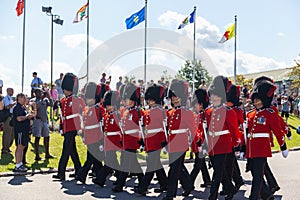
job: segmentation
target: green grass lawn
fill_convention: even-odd
[[[53,132],[50,136],[50,153],[57,157],[53,159],[44,160],[45,155],[44,152],[43,139],[41,139],[40,144],[40,155],[43,159],[38,162],[34,160],[35,156],[33,144],[34,142],[34,137],[31,137],[31,142],[29,143],[29,147],[27,152],[27,156],[26,156],[28,164],[27,164],[31,169],[36,170],[43,170],[45,171],[51,169],[56,169],[58,166],[58,164],[61,153],[63,141],[63,137],[57,132]],[[292,132],[292,140],[287,140],[287,144],[288,148],[300,147],[300,136],[296,132],[296,128],[300,125],[300,121],[297,117],[291,116],[288,121]],[[15,146],[13,143],[11,150],[13,151],[11,155],[1,155],[0,164],[0,172],[10,172],[14,169],[15,165],[14,153],[15,151]],[[82,141],[81,137],[76,137],[76,138],[78,152],[82,165],[86,158],[86,147]],[[146,156],[144,151],[143,153],[139,153],[139,159],[144,160]],[[279,150],[280,148],[275,140],[275,145],[274,150]],[[2,149],[2,136],[3,132],[0,132],[0,143]],[[73,164],[70,158],[68,165],[68,167],[73,167]],[[166,159],[168,155],[164,154],[161,154],[161,157]],[[186,157],[189,157],[189,151],[186,155]],[[118,158],[120,155],[118,152]]]

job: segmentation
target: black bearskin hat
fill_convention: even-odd
[[[153,85],[148,86],[145,93],[145,98],[146,102],[148,100],[154,100],[156,104],[160,104],[161,105],[163,101],[164,93],[165,90],[163,86],[155,84],[151,84]]]
[[[62,82],[62,86],[61,86],[63,90],[71,91],[75,94],[77,94],[78,90],[78,77],[72,73],[66,73],[63,78]]]
[[[202,104],[204,110],[205,109],[208,107],[209,103],[209,97],[207,91],[205,89],[201,89],[201,88],[196,90],[192,100],[192,104],[193,106],[197,103]]]
[[[84,98],[87,99],[95,99],[96,97],[97,84],[93,82],[90,82],[86,84],[85,89],[85,93]]]
[[[226,95],[229,91],[230,90],[231,82],[227,77],[221,76],[216,76],[213,80],[208,90],[209,94],[210,95],[214,94],[215,95],[222,98],[222,103],[225,103],[227,99],[226,100]]]
[[[140,87],[138,87],[131,83],[130,83],[126,85],[125,84],[123,92],[122,97],[123,100],[128,99],[129,99],[136,102],[138,106],[139,104],[140,106],[140,96],[141,90],[140,92]]]
[[[185,105],[187,100],[188,94],[188,90],[189,86],[187,82],[182,80],[174,79],[173,79],[170,85],[168,92],[168,97],[171,98],[174,96],[179,97],[181,100],[181,104],[184,105]]]
[[[252,90],[251,97],[252,102],[254,102],[254,99],[257,98],[261,100],[263,104],[264,108],[267,108],[271,106],[272,98],[273,100],[274,93],[276,89],[276,87],[272,82],[265,80],[261,81],[260,81],[256,84],[254,86]]]
[[[114,106],[117,110],[120,106],[120,102],[121,100],[119,92],[117,91],[108,90],[104,95],[103,100],[104,98],[103,105],[106,106]]]
[[[254,80],[254,81],[253,85],[257,84],[259,82],[264,80],[269,81],[272,83],[274,83],[273,79],[270,78],[265,76],[261,76],[257,78]]]
[[[229,102],[233,103],[234,106],[238,106],[239,104],[239,99],[241,91],[239,86],[233,85],[231,85],[229,92],[227,94],[227,102]]]

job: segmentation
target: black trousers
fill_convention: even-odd
[[[243,183],[243,179],[241,175],[240,169],[236,158],[235,156],[235,152],[233,151],[232,153],[227,156],[226,163],[226,169],[229,179],[234,181],[235,185],[239,185]]]
[[[202,177],[204,184],[211,182],[211,179],[208,170],[205,160],[205,157],[199,157],[198,153],[195,153],[195,160],[192,171],[191,170],[190,178],[193,186],[195,181],[195,180],[201,169]]]
[[[186,152],[179,152],[177,153],[169,153],[169,157],[170,167],[168,174],[168,191],[167,189],[166,197],[176,197],[177,190],[178,184],[178,180],[179,180],[184,190],[189,190],[193,187],[191,182],[189,173],[184,165],[184,160]]]
[[[166,174],[164,169],[161,163],[160,156],[160,150],[155,151],[147,152],[147,156],[146,159],[147,167],[146,172],[144,176],[139,184],[139,190],[142,191],[147,191],[148,186],[150,185],[151,181],[153,178],[155,173],[161,188],[167,188],[167,184],[168,182]]]
[[[235,188],[229,177],[227,173],[226,166],[227,158],[232,154],[230,153],[226,154],[220,154],[212,156],[210,156],[214,172],[213,171],[212,184],[210,189],[210,193],[209,200],[216,200],[218,196],[218,192],[220,184],[221,183],[222,183],[224,190],[230,192],[228,193],[233,193],[235,190]]]
[[[251,168],[250,168],[252,176],[252,184],[251,191],[249,199],[252,200],[257,200],[259,199],[259,195],[261,195],[262,198],[265,199],[270,196],[272,196],[272,194],[269,188],[266,184],[263,178],[264,176],[264,172],[265,166],[267,162],[267,158],[263,157],[265,158],[256,158],[248,159],[248,163],[249,161],[250,163]]]
[[[273,174],[271,170],[269,164],[268,166],[268,162],[266,162],[264,172],[265,177],[267,181],[269,188],[271,189],[276,187],[279,186],[276,180],[276,179]]]
[[[139,183],[141,182],[143,176],[143,172],[141,167],[139,163],[138,162],[137,157],[136,150],[132,149],[127,149],[124,151],[122,151],[121,156],[121,170],[117,178],[117,183],[116,187],[118,188],[122,188],[125,185],[126,179],[129,175],[129,173],[137,175]]]
[[[104,152],[100,152],[99,149],[99,145],[103,144],[101,143],[95,143],[93,144],[87,145],[88,149],[87,150],[87,157],[85,162],[83,166],[78,170],[77,174],[82,180],[86,180],[88,173],[92,166],[93,166],[93,169],[95,172],[100,171],[100,170],[102,166],[102,162],[104,159]]]
[[[120,165],[117,159],[116,151],[112,150],[114,151],[106,151],[105,154],[105,165],[102,167],[101,168],[96,175],[97,182],[98,182],[103,185],[104,185],[107,177],[110,173],[110,171],[111,173],[114,169],[119,175]]]
[[[72,132],[68,132],[63,135],[64,136],[63,147],[61,157],[59,161],[58,171],[58,175],[62,177],[65,177],[65,173],[67,164],[70,156],[74,164],[75,172],[76,173],[77,173],[81,166],[76,146],[76,143],[75,138],[77,134],[77,131],[70,131]]]

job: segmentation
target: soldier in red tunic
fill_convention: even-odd
[[[105,161],[105,165],[102,167],[97,175],[96,179],[92,179],[94,183],[99,185],[99,186],[103,187],[105,183],[107,177],[112,170],[115,170],[118,175],[120,168],[119,163],[117,159],[116,151],[123,149],[121,143],[122,138],[121,131],[119,124],[120,114],[118,110],[120,106],[120,101],[121,99],[119,93],[116,91],[107,91],[104,96],[103,104],[106,108],[106,112],[107,112],[104,116],[104,141]]]
[[[173,109],[169,110],[167,114],[168,136],[168,145],[169,159],[170,167],[168,175],[168,187],[166,195],[163,200],[173,199],[176,195],[178,183],[179,179],[184,190],[182,196],[188,196],[193,188],[188,171],[184,165],[184,160],[186,152],[189,147],[189,141],[188,143],[189,134],[193,141],[196,134],[197,130],[195,123],[194,115],[192,111],[186,109],[185,107],[188,95],[188,83],[184,81],[174,79],[176,80],[172,80],[170,87],[168,91],[168,97],[171,98]]]
[[[226,77],[220,76],[216,76],[213,81],[209,88],[210,99],[213,107],[207,109],[205,114],[208,124],[208,148],[210,159],[212,163],[214,171],[213,176],[212,185],[210,189],[210,194],[209,199],[213,200],[217,199],[219,186],[221,182],[224,188],[228,193],[225,197],[225,199],[232,199],[237,190],[232,183],[229,178],[229,176],[225,167],[227,159],[232,153],[232,147],[239,144],[240,136],[237,119],[236,113],[229,107],[225,106],[226,100],[226,93],[229,92],[230,87],[231,83]]]
[[[156,188],[154,191],[158,193],[165,191],[167,188],[167,177],[163,167],[161,163],[160,157],[160,153],[162,148],[166,141],[165,132],[164,121],[167,115],[165,110],[162,107],[164,91],[165,91],[164,87],[159,85],[154,84],[147,87],[145,94],[145,99],[150,109],[144,111],[143,122],[144,130],[142,130],[144,135],[144,139],[145,149],[147,153],[146,161],[147,163],[147,167],[145,175],[142,180],[139,184],[139,187],[135,188],[135,192],[144,195],[147,193],[147,190],[155,173],[161,188]]]
[[[233,85],[231,85],[229,91],[226,95],[227,99],[226,105],[231,108],[236,113],[239,129],[239,137],[242,141],[243,133],[244,114],[243,109],[239,108],[240,102],[240,98],[239,100],[241,90],[239,86]],[[226,169],[230,180],[234,180],[235,186],[238,190],[243,184],[244,186],[244,181],[241,175],[240,169],[236,158],[235,153],[236,151],[240,151],[240,146],[236,147],[236,148],[233,146],[232,154],[227,157]],[[224,195],[228,194],[228,192],[224,190],[220,192],[220,195]]]
[[[253,178],[250,199],[253,200],[257,200],[260,194],[263,199],[274,199],[272,192],[266,184],[263,179],[265,167],[267,163],[267,157],[272,157],[271,148],[272,133],[274,134],[279,144],[282,151],[283,156],[287,158],[288,152],[287,147],[285,141],[284,134],[280,125],[278,118],[278,114],[274,110],[270,108],[274,93],[276,89],[275,85],[271,82],[266,80],[261,80],[256,83],[253,88],[251,95],[251,99],[256,109],[251,112],[247,113],[248,125],[248,130],[246,146],[246,153],[248,170],[252,170],[251,171]]]
[[[65,180],[65,172],[68,161],[70,156],[71,156],[75,169],[75,174],[80,169],[81,165],[77,151],[75,138],[77,134],[77,131],[81,129],[81,115],[85,106],[85,105],[82,99],[74,95],[78,92],[78,79],[75,75],[71,73],[67,73],[64,77],[62,83],[62,87],[65,97],[61,99],[61,120],[60,118],[61,124],[61,130],[64,137],[63,147],[61,157],[59,163],[58,170],[58,174],[52,177],[59,180]]]
[[[96,83],[90,82],[86,86],[84,95],[86,106],[84,110],[83,117],[84,126],[83,131],[83,140],[87,147],[87,156],[86,161],[80,169],[75,177],[75,179],[83,183],[85,183],[88,172],[93,165],[94,172],[98,172],[102,166],[102,162],[104,159],[103,138],[102,125],[103,116],[105,113],[105,109],[97,104],[96,103],[96,90],[97,86]]]
[[[209,174],[205,160],[205,156],[206,156],[203,152],[203,150],[207,151],[207,144],[206,146],[207,141],[205,141],[204,129],[203,124],[206,123],[205,114],[205,109],[208,107],[209,103],[209,97],[206,90],[204,89],[197,89],[195,92],[192,102],[192,106],[194,107],[195,111],[195,123],[198,127],[197,132],[197,134],[192,143],[192,151],[195,155],[195,160],[194,164],[193,169],[191,172],[190,177],[193,184],[194,185],[196,178],[200,171],[201,169],[202,177],[204,183],[199,186],[203,187],[210,187],[211,183],[211,179]]]
[[[129,174],[136,174],[140,183],[143,176],[143,172],[139,163],[137,159],[137,149],[139,149],[139,142],[140,138],[139,129],[139,121],[143,114],[142,110],[138,106],[140,103],[140,88],[131,83],[126,85],[123,92],[122,97],[125,103],[125,109],[121,113],[121,122],[120,126],[122,126],[122,147],[123,147],[121,155],[121,171],[117,178],[116,185],[112,190],[115,192],[119,192],[123,191],[123,187]]]

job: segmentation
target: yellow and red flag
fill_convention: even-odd
[[[229,40],[234,37],[235,37],[235,24],[232,24],[225,32],[223,36],[220,40],[219,43],[223,43],[227,41],[228,40]]]

